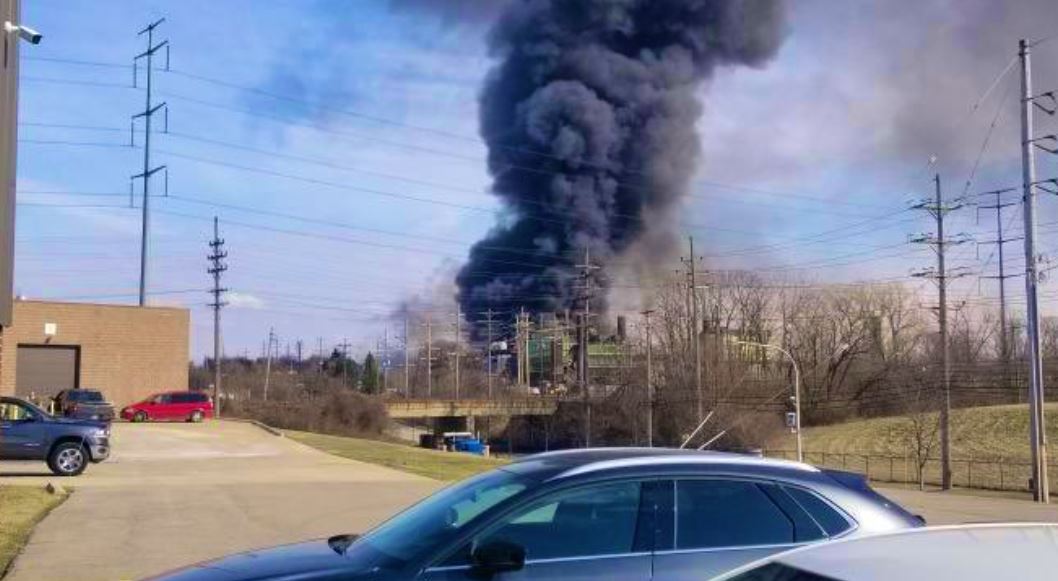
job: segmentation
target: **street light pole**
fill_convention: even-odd
[[[647,418],[647,441],[648,447],[654,447],[654,395],[652,381],[652,355],[651,316],[655,311],[651,309],[642,312],[645,321],[646,343],[646,374]]]
[[[801,407],[800,384],[800,376],[799,367],[793,356],[786,350],[775,345],[740,340],[734,342],[737,344],[761,347],[763,348],[772,349],[781,353],[790,361],[794,371],[794,397],[795,413],[796,453],[798,462],[803,462],[803,442],[801,428]]]

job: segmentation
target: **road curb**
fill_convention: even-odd
[[[221,418],[220,421],[227,421],[251,424],[274,436],[281,437],[285,437],[282,431],[257,420],[241,418]]]

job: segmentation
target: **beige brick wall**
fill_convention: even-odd
[[[186,308],[146,307],[36,301],[15,301],[13,324],[3,330],[3,348],[0,352],[0,394],[14,394],[15,389],[17,344],[80,345],[80,387],[100,389],[117,407],[129,404],[157,391],[187,389],[188,383],[190,313]],[[45,323],[56,323],[57,334],[49,339],[44,335]]]

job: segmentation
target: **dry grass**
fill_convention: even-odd
[[[952,450],[954,483],[959,486],[1014,490],[1022,490],[1028,488],[1030,454],[1028,442],[1029,419],[1027,405],[1002,405],[953,410],[952,416]],[[806,429],[804,435],[805,460],[815,464],[866,473],[878,481],[915,481],[913,452],[907,441],[909,419],[897,416],[843,423]],[[1047,431],[1049,442],[1058,436],[1058,404],[1046,405]],[[1058,490],[1058,451],[1050,447],[1051,487]],[[788,435],[771,441],[770,450],[793,450],[793,438]],[[939,482],[939,462],[930,461],[925,468],[927,482]],[[939,456],[939,444],[930,454],[931,458]]]
[[[51,494],[42,488],[23,486],[0,486],[0,577],[3,577],[12,562],[22,549],[35,525],[54,508],[65,500],[67,494]]]
[[[505,461],[493,458],[487,458],[464,453],[454,453],[429,450],[408,445],[372,440],[287,430],[285,434],[294,440],[335,455],[350,459],[384,466],[443,481],[457,481],[481,472],[503,465]]]

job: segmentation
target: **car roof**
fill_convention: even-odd
[[[668,448],[590,448],[542,453],[516,459],[507,469],[516,472],[537,475],[543,479],[562,478],[627,470],[687,467],[737,468],[741,471],[783,472],[798,473],[819,473],[818,469],[806,464],[743,454]]]
[[[742,574],[764,567],[788,567],[839,581],[863,581],[879,579],[899,579],[903,581],[922,581],[946,578],[970,581],[1004,579],[1033,580],[1053,579],[1058,566],[1058,523],[1021,523],[1017,524],[991,524],[959,525],[913,529],[864,537],[857,537],[812,545],[772,556],[739,568],[719,578],[735,580]]]

